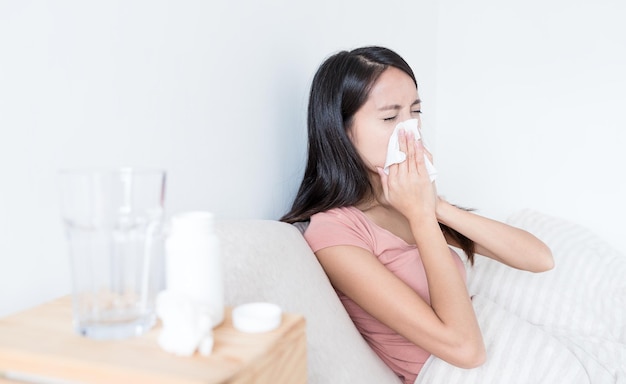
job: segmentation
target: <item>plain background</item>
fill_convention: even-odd
[[[622,250],[625,186],[621,165],[626,164],[624,111],[626,82],[626,4],[612,0],[586,1],[529,0],[524,2],[392,0],[386,2],[357,0],[301,2],[284,0],[198,1],[0,1],[0,275],[0,316],[70,292],[69,261],[58,209],[57,171],[64,168],[132,165],[164,168],[168,171],[167,214],[196,209],[209,210],[221,218],[279,218],[289,206],[302,175],[306,152],[306,107],[310,82],[319,64],[331,53],[364,45],[384,45],[397,51],[412,65],[420,85],[425,135],[439,171],[438,190],[448,199],[500,220],[524,207],[567,218],[591,228]]]

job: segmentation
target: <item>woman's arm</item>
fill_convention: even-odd
[[[429,352],[457,366],[468,368],[482,364],[486,353],[480,330],[465,283],[454,262],[438,223],[435,210],[437,203],[436,191],[429,178],[424,162],[424,150],[421,144],[416,144],[413,135],[400,133],[400,149],[407,154],[406,162],[391,166],[389,176],[379,171],[387,209],[394,209],[403,214],[408,222],[423,263],[430,295],[430,305],[392,273],[371,253],[358,247],[340,246],[320,250],[316,254],[333,285],[353,300],[365,310],[380,321]]]
[[[554,263],[551,251],[544,243],[528,232],[495,220],[489,219],[451,205],[443,199],[439,199],[436,212],[438,221],[458,231],[476,243],[476,253],[486,256],[512,267],[533,272],[543,272],[553,268]],[[449,239],[449,243],[454,246],[459,246]]]
[[[412,289],[386,268],[373,254],[362,248],[351,246],[333,246],[317,251],[316,255],[333,286],[349,297],[362,308],[379,321],[430,353],[454,365],[464,368],[476,367],[484,362],[486,353],[478,325],[466,289],[459,284],[462,279],[458,268],[449,268],[445,262],[444,267],[428,276],[432,307]],[[447,248],[445,254],[430,255],[445,260],[453,260]],[[439,273],[446,274],[442,280],[435,280]]]

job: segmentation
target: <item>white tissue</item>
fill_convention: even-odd
[[[394,164],[398,164],[404,162],[406,159],[406,154],[400,150],[398,138],[398,133],[400,129],[404,129],[406,133],[412,132],[416,140],[422,139],[418,127],[418,119],[411,119],[400,123],[396,126],[389,140],[386,161],[383,169],[386,174],[389,174],[389,167]],[[426,155],[424,155],[425,159],[425,165],[430,177],[431,182],[435,180],[437,176],[437,171]]]
[[[213,348],[213,338],[211,317],[208,313],[195,303],[186,295],[166,290],[164,290],[157,295],[156,308],[157,316],[162,320],[162,329],[158,339],[159,346],[167,352],[182,356],[191,356],[197,349],[203,355],[210,355]]]

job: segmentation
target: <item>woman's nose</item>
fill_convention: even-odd
[[[398,122],[403,122],[413,118],[410,112],[400,112],[398,118]]]
[[[422,127],[421,126],[421,117],[418,113],[417,116],[413,113],[409,111],[410,112],[403,112],[399,114],[399,118],[398,120],[399,122],[403,122],[412,119],[417,119],[418,121],[418,128]]]

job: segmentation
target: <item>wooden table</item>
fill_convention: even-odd
[[[0,383],[12,383],[13,373],[17,373],[81,383],[175,383],[179,384],[212,383],[307,383],[305,321],[302,316],[284,313],[280,329],[260,334],[247,334],[235,330],[232,325],[230,308],[226,310],[224,323],[214,330],[215,343],[213,353],[207,357],[196,354],[190,357],[179,357],[163,351],[156,343],[160,329],[158,325],[143,336],[124,340],[101,341],[85,338],[74,333],[71,324],[71,298],[65,297],[23,312],[0,319]]]

